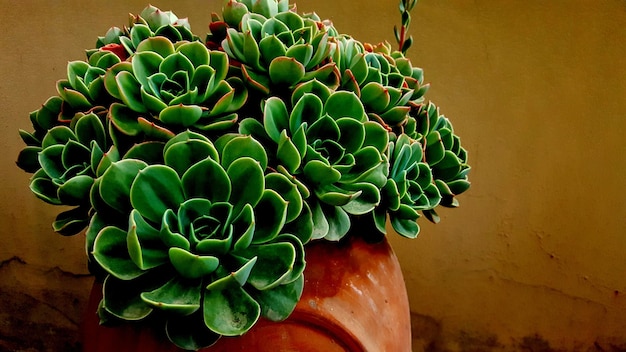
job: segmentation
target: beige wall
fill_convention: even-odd
[[[416,9],[411,30],[417,43],[409,52],[414,64],[423,67],[432,87],[429,96],[453,122],[470,154],[472,189],[460,198],[461,208],[442,212],[443,223],[435,226],[424,224],[422,234],[414,241],[391,239],[404,268],[413,313],[414,351],[621,351],[626,349],[626,208],[624,204],[626,164],[624,137],[626,130],[626,4],[623,0],[509,1],[421,0]],[[112,25],[125,25],[127,12],[139,12],[147,2],[137,1],[28,0],[18,1],[0,0],[0,166],[0,225],[0,350],[39,351],[70,350],[78,337],[78,326],[91,282],[85,269],[82,237],[64,238],[51,232],[50,225],[57,210],[35,199],[28,191],[28,176],[13,165],[21,144],[16,129],[29,129],[28,114],[54,92],[54,82],[64,76],[67,60],[81,59],[83,51]],[[322,17],[331,17],[340,31],[350,33],[362,41],[393,40],[391,28],[398,21],[397,0],[299,0],[300,11],[315,11]],[[204,33],[211,11],[218,11],[220,0],[204,1],[151,1],[155,5],[189,17],[196,33]]]

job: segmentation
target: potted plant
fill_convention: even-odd
[[[57,93],[29,116],[35,131],[19,131],[26,146],[18,156],[17,166],[33,174],[29,186],[34,194],[48,203],[72,207],[59,213],[52,226],[64,236],[85,232],[89,269],[103,284],[98,313],[103,324],[124,320],[163,326],[170,341],[181,348],[196,349],[212,345],[222,336],[240,336],[251,330],[260,317],[279,322],[290,316],[302,295],[308,250],[319,243],[335,246],[359,237],[371,242],[383,242],[388,225],[397,233],[410,239],[418,235],[420,214],[437,223],[436,206],[457,207],[456,196],[469,188],[467,155],[451,125],[434,104],[426,101],[422,70],[413,66],[405,54],[413,39],[405,35],[415,1],[401,0],[402,25],[396,34],[401,50],[393,50],[389,44],[367,45],[341,32],[315,14],[300,14],[285,0],[229,0],[224,3],[222,16],[214,15],[206,40],[194,35],[187,20],[150,6],[131,18],[129,27],[110,29],[86,54],[86,60],[69,62],[66,78],[57,82]],[[319,250],[326,255],[334,251]]]

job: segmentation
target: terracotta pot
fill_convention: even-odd
[[[336,352],[353,351],[387,351],[402,352],[411,350],[410,312],[404,281],[397,258],[387,242],[370,244],[359,238],[353,238],[342,243],[319,242],[307,245],[304,293],[293,314],[283,322],[272,322],[261,320],[244,336],[236,338],[222,338],[214,345],[204,350],[208,352],[241,351],[273,352],[282,351]],[[152,330],[129,324],[112,328],[100,326],[95,312],[102,295],[101,286],[96,284],[93,288],[88,309],[89,313],[84,324],[84,352],[179,351],[165,337]]]

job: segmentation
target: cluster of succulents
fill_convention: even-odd
[[[68,63],[67,78],[57,82],[57,93],[30,115],[34,132],[19,131],[26,146],[19,154],[17,165],[33,175],[29,186],[35,195],[48,203],[73,207],[57,215],[52,227],[61,234],[72,235],[85,230],[90,269],[105,281],[99,313],[103,322],[150,320],[163,322],[169,339],[180,347],[192,350],[213,344],[221,336],[241,336],[262,316],[273,321],[286,319],[296,306],[303,288],[306,244],[316,240],[339,241],[354,234],[350,230],[356,222],[367,224],[380,237],[387,233],[387,223],[400,235],[411,238],[419,233],[418,219],[422,214],[432,221],[438,221],[436,206],[458,207],[457,195],[469,189],[467,155],[451,125],[435,105],[424,100],[428,85],[423,83],[423,72],[388,44],[368,45],[342,33],[314,14],[299,15],[287,0],[228,0],[221,17],[214,15],[206,41],[192,34],[188,21],[149,5],[123,29],[111,28],[87,53],[87,59]]]

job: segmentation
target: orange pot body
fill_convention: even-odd
[[[235,338],[222,337],[214,346],[201,350],[207,352],[246,351],[269,352],[349,352],[358,351],[379,352],[383,351],[404,352],[411,351],[411,336],[409,304],[401,269],[396,256],[387,242],[370,244],[359,238],[353,237],[346,242],[334,243],[320,241],[307,245],[306,256],[305,284],[301,299],[292,315],[283,322],[272,322],[262,319],[245,335]],[[84,336],[83,347],[85,352],[135,352],[140,351],[163,352],[167,351],[176,352],[181,351],[169,342],[163,334],[156,334],[153,330],[130,324],[113,327],[100,326],[95,312],[102,295],[101,286],[96,284],[92,292],[84,325]]]

